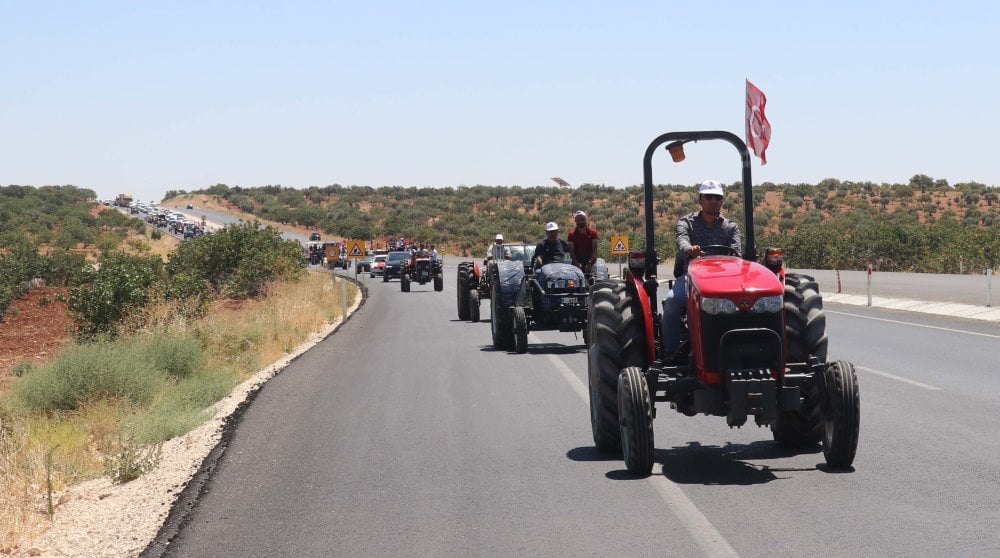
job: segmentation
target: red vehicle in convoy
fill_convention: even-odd
[[[588,311],[588,370],[592,434],[598,450],[623,454],[629,472],[647,476],[652,471],[654,444],[652,423],[657,402],[666,402],[681,414],[725,416],[729,427],[742,427],[750,416],[758,426],[770,426],[774,440],[781,445],[798,446],[821,444],[827,464],[834,468],[850,468],[858,445],[860,413],[859,391],[853,363],[827,360],[825,317],[817,285],[811,276],[785,273],[782,249],[768,248],[762,261],[758,262],[754,233],[750,155],[742,139],[725,131],[663,133],[648,146],[644,160],[645,249],[630,252],[624,278],[599,281],[592,289]],[[745,239],[742,255],[725,246],[701,247],[708,255],[690,262],[687,272],[686,340],[681,343],[680,356],[663,354],[661,317],[657,310],[657,255],[655,250],[652,157],[666,142],[672,155],[686,143],[721,139],[735,146],[741,156]]]

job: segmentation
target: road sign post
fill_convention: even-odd
[[[619,271],[619,278],[622,274],[622,260],[621,256],[629,254],[629,237],[626,235],[611,235],[611,248],[610,253],[613,255],[618,255]]]

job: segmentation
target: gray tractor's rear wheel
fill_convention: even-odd
[[[653,409],[648,384],[641,368],[630,365],[620,373],[618,383],[619,424],[622,443],[622,451],[628,472],[640,476],[648,476],[652,471],[654,444],[653,419]]]
[[[860,395],[854,366],[850,362],[837,361],[828,364],[824,372],[826,391],[823,395],[827,404],[826,408],[823,412],[823,452],[828,465],[835,468],[850,468],[855,457],[859,438],[860,416]]]
[[[457,277],[457,301],[458,319],[463,320],[470,320],[469,311],[469,290],[471,287],[470,278],[473,274],[473,264],[470,262],[462,262],[458,264]]]
[[[468,319],[472,322],[477,324],[480,320],[480,298],[478,289],[473,288],[468,291]]]
[[[515,353],[522,354],[527,353],[527,320],[523,307],[515,307],[512,312],[513,318],[513,348]]]
[[[646,334],[640,304],[626,288],[625,282],[620,280],[604,280],[595,284],[590,300],[591,330],[592,339],[588,349],[588,380],[592,433],[596,447],[603,452],[618,453],[622,448],[619,424],[618,381],[620,372],[627,367],[634,366],[644,369],[648,366]]]
[[[784,306],[786,321],[785,331],[787,343],[786,348],[788,362],[806,362],[810,356],[815,356],[822,364],[827,360],[828,339],[825,333],[826,319],[816,281],[809,275],[787,274],[785,279]],[[804,388],[802,404],[799,410],[782,412],[771,427],[774,440],[781,444],[791,446],[815,445],[821,441],[823,424],[820,406],[820,394],[818,384],[814,381]]]

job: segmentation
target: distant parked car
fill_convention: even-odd
[[[377,276],[382,276],[384,272],[385,261],[388,255],[379,254],[381,255],[375,255],[372,262],[370,270],[370,278],[373,278]]]
[[[191,210],[195,208],[194,207],[192,204],[187,204],[186,207],[187,210]]]
[[[356,266],[356,273],[366,272],[371,273],[371,267],[374,257],[372,254],[368,254],[363,258],[358,260]]]
[[[321,241],[321,237],[320,233],[316,232],[314,232],[310,234],[309,240],[312,241]]]

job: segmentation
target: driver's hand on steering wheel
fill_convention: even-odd
[[[694,257],[699,257],[705,254],[704,253],[700,245],[692,245],[687,251],[688,256],[693,258]]]

